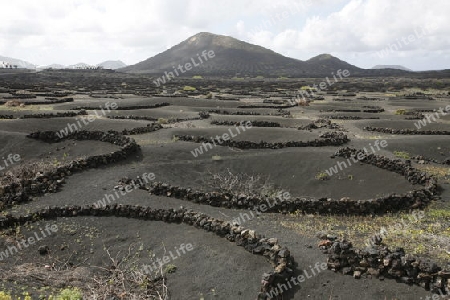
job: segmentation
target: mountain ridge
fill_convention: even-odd
[[[329,54],[321,54],[305,61],[284,56],[270,49],[239,40],[230,36],[218,35],[207,32],[200,32],[175,45],[169,49],[138,63],[117,70],[121,72],[154,74],[168,77],[176,71],[179,65],[183,66],[199,56],[204,51],[213,51],[215,55],[212,59],[197,65],[188,72],[178,72],[178,76],[212,75],[239,76],[273,76],[294,77],[325,76],[337,71],[347,69],[354,76],[389,75],[405,74],[403,70],[368,70],[357,67]]]
[[[3,56],[0,56],[0,61],[6,62],[7,63],[11,65],[15,65],[19,67],[20,68],[31,69],[35,69],[36,67],[37,66],[29,62],[15,58]]]

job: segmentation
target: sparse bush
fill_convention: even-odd
[[[297,100],[296,102],[298,105],[299,106],[309,106],[309,101],[308,101],[305,99],[299,99],[301,100]]]
[[[11,101],[7,101],[4,105],[7,107],[24,107],[25,105],[21,102],[17,100],[9,100]]]
[[[396,115],[403,115],[407,112],[406,111],[405,109],[400,109],[396,111],[395,114]]]
[[[63,290],[57,295],[55,300],[82,300],[83,298],[82,294],[80,290],[76,288],[67,288]]]
[[[56,165],[52,162],[37,161],[35,162],[28,163],[13,167],[11,169],[4,173],[4,176],[0,177],[0,186],[4,186],[9,185],[14,183],[19,184],[24,180],[31,180],[35,179],[38,175],[44,174],[48,172],[52,172],[56,170]]]
[[[317,173],[315,177],[315,179],[320,180],[327,180],[329,179],[329,175],[325,172],[322,171],[322,172]]]
[[[269,178],[261,175],[249,175],[245,173],[232,173],[228,168],[227,171],[219,173],[214,173],[209,172],[211,176],[210,181],[206,183],[213,188],[217,189],[221,192],[229,193],[237,195],[241,194],[258,197],[274,197],[284,190],[275,187],[272,183],[269,182]]]
[[[142,268],[138,267],[138,261],[135,253],[136,249],[133,245],[130,245],[128,252],[125,256],[119,257],[120,251],[114,258],[110,253],[108,249],[105,250],[111,262],[111,266],[107,274],[101,275],[95,275],[91,284],[87,284],[85,295],[86,299],[96,299],[107,300],[111,299],[160,300],[169,300],[169,293],[166,284],[166,278],[161,264],[158,270],[154,270],[154,274],[147,274]],[[173,273],[176,269],[175,265],[168,264],[165,269],[167,273]]]
[[[408,152],[400,151],[394,151],[394,155],[399,158],[408,159],[410,159],[410,154]]]
[[[199,75],[195,75],[191,78],[196,79],[203,79],[203,77]]]
[[[168,124],[168,119],[163,118],[159,118],[158,121],[158,123],[162,125],[163,124]]]
[[[5,291],[0,291],[0,300],[12,300],[12,298],[9,293],[3,292]]]
[[[167,273],[175,273],[177,269],[177,267],[176,266],[172,264],[169,264],[165,267],[164,272]]]
[[[8,293],[3,291],[0,291],[0,300],[12,300],[12,296]],[[28,292],[24,292],[23,295],[24,296],[23,300],[31,300],[33,299],[29,296]],[[18,298],[15,299],[17,300],[22,300],[22,298],[20,297]]]
[[[183,90],[186,91],[196,91],[196,88],[191,86],[184,86]]]

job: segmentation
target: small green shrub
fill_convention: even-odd
[[[394,151],[394,155],[399,158],[408,159],[410,159],[410,154],[408,152],[400,151]]]
[[[191,86],[184,86],[183,90],[186,91],[196,91],[196,88]]]
[[[75,288],[67,288],[63,290],[57,295],[55,300],[81,300],[83,299],[82,294],[79,289]]]
[[[165,273],[175,273],[177,269],[177,267],[176,266],[172,264],[168,264],[165,268]]]
[[[12,300],[12,298],[9,293],[3,292],[5,291],[0,291],[0,300]]]
[[[325,172],[320,172],[316,174],[315,178],[318,180],[327,180],[329,179],[329,175]]]
[[[159,118],[158,121],[159,124],[168,124],[168,119],[163,118]]]

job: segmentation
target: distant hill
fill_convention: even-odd
[[[56,64],[53,64],[44,66],[39,66],[38,65],[37,70],[54,69],[64,69],[65,67],[64,65]]]
[[[108,60],[110,61],[106,61],[96,65],[102,67],[105,69],[111,69],[113,70],[123,68],[127,66],[125,63],[119,60],[114,61],[112,60]]]
[[[321,75],[328,76],[339,69],[348,69],[352,73],[361,73],[362,69],[356,67],[327,54],[320,55],[305,62],[297,59],[286,57],[271,50],[226,36],[202,32],[191,37],[177,45],[157,55],[146,60],[119,70],[125,72],[163,74],[167,71],[174,73],[174,67],[178,68],[179,64],[183,65],[193,61],[198,65],[182,74],[178,71],[180,75],[188,76],[208,74],[220,75],[243,76],[247,75],[254,76],[260,75],[265,76],[302,76]],[[203,58],[203,63],[199,63],[203,50],[209,51],[213,50],[215,56],[207,60]]]
[[[19,67],[17,68],[35,69],[36,67],[36,66],[29,62],[14,58],[2,56],[0,56],[0,62],[5,62],[11,65],[16,65]]]
[[[126,64],[119,60],[115,61],[111,60],[109,60],[96,65],[91,65],[84,63],[79,63],[72,65],[66,66],[59,64],[53,64],[45,66],[40,66],[36,68],[39,70],[43,70],[52,68],[53,69],[83,69],[90,68],[101,67],[104,69],[113,69],[113,70],[121,68],[126,67]]]
[[[84,69],[90,66],[91,66],[91,65],[81,62],[73,65],[71,65],[64,67],[67,69],[77,69],[79,68]]]
[[[318,69],[329,74],[330,70],[335,73],[338,69],[348,69],[351,73],[355,73],[355,72],[359,73],[363,70],[359,68],[329,54],[321,54],[317,56],[310,59],[305,62],[312,68]]]
[[[392,69],[401,70],[405,71],[412,72],[412,70],[400,65],[377,65],[371,68],[374,69]]]

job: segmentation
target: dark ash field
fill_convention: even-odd
[[[298,90],[318,83],[324,78],[178,78],[161,87],[155,87],[150,76],[96,70],[48,70],[37,73],[19,73],[0,76],[0,217],[0,289],[22,297],[27,293],[34,299],[47,299],[52,295],[80,290],[87,299],[271,299],[343,299],[378,299],[382,300],[425,299],[433,293],[443,299],[450,286],[450,192],[450,82],[447,76],[373,77],[345,78],[325,91],[317,91],[299,101]],[[164,264],[145,274],[142,267],[169,256]],[[43,237],[40,231],[54,224],[58,230]],[[357,151],[366,148],[368,152],[364,159],[356,159]],[[12,163],[9,154],[20,154],[20,161]],[[386,229],[381,241],[371,237]],[[289,279],[303,276],[299,285]],[[142,181],[152,172],[155,180]],[[69,123],[77,130],[65,131]],[[236,135],[227,139],[223,135],[231,132]],[[284,283],[287,290],[276,294]],[[424,213],[420,219],[413,219],[419,212]],[[244,131],[241,127],[248,123],[252,124]],[[30,242],[37,235],[43,239]],[[116,103],[117,109],[106,109]],[[378,241],[367,247],[370,240]]]

